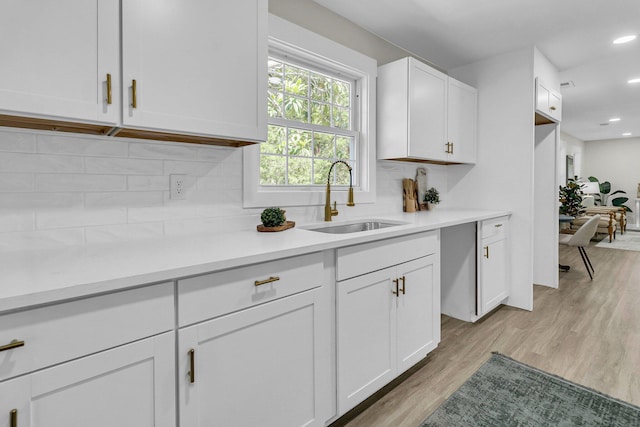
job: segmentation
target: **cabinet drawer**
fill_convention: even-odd
[[[480,234],[482,239],[493,237],[505,237],[507,232],[509,217],[505,216],[501,217],[482,221],[480,226],[481,230]]]
[[[439,230],[395,238],[337,249],[337,259],[336,272],[338,281],[379,270],[438,252],[440,247]]]
[[[9,378],[92,353],[173,329],[174,310],[173,287],[171,283],[156,285],[17,312],[0,316],[0,346],[4,346],[14,341],[23,341],[25,345],[0,352],[0,381]]]
[[[178,283],[178,322],[180,327],[209,319],[258,304],[323,285],[323,255],[319,253],[306,255],[248,266],[181,280]]]

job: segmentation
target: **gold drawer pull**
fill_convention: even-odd
[[[280,280],[280,277],[276,276],[272,276],[267,279],[260,281],[256,281],[254,282],[255,286],[259,286],[270,283],[275,282]]]
[[[18,413],[17,409],[14,409],[10,411],[10,427],[18,427]]]
[[[395,278],[397,279],[393,279],[392,281],[395,285],[395,291],[392,290],[392,294],[396,295],[397,298],[399,295],[399,279]]]
[[[495,227],[498,228],[503,226],[503,224],[501,223],[499,224],[495,224]]]
[[[10,343],[2,346],[0,346],[0,352],[24,346],[26,342],[17,340],[12,340]]]
[[[404,296],[405,292],[405,288],[406,282],[405,276],[403,276],[399,279],[402,281],[402,288],[400,290]]]
[[[484,249],[485,252],[484,255],[488,260],[489,256],[489,246],[485,246]]]
[[[195,381],[195,351],[194,349],[190,349],[188,353],[189,354],[190,366],[190,370],[188,374],[190,383],[194,383]]]
[[[134,79],[133,78],[131,87],[132,89],[132,98],[131,107],[134,109],[138,108],[137,107],[137,81]]]
[[[553,111],[557,110],[556,109],[556,107],[554,106],[550,106],[550,110]]]
[[[106,101],[108,105],[112,105],[112,77],[110,73],[107,73],[106,78],[107,92]]]

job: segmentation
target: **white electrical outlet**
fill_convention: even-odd
[[[186,199],[186,179],[187,175],[183,174],[170,174],[170,199],[177,200],[182,200]]]

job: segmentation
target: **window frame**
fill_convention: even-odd
[[[360,102],[356,102],[352,110],[354,127],[359,133],[356,150],[358,156],[355,170],[359,170],[358,183],[354,190],[356,203],[375,203],[375,187],[376,152],[375,145],[376,109],[375,111],[377,64],[376,60],[273,15],[269,15],[269,54],[290,62],[327,71],[330,75],[344,76],[355,81],[355,93]],[[325,188],[317,185],[305,186],[260,186],[260,145],[255,145],[243,147],[243,208],[275,206],[303,206],[324,204]],[[347,200],[347,186],[332,187],[332,198],[340,204],[345,204]],[[266,63],[263,74],[259,78],[266,78]],[[265,114],[267,93],[265,92]]]

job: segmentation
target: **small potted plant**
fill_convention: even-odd
[[[258,231],[266,232],[270,232],[281,231],[291,228],[295,226],[295,222],[286,220],[285,211],[277,207],[270,207],[263,210],[261,214],[261,218],[262,224],[258,225],[257,228]]]
[[[427,205],[427,210],[432,210],[434,206],[440,203],[439,193],[437,189],[433,187],[431,187],[425,192],[424,201]]]

